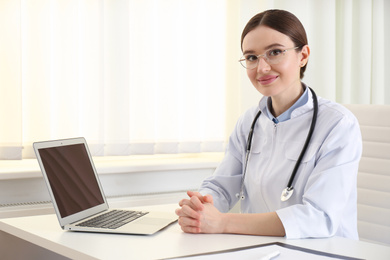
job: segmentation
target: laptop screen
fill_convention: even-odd
[[[63,218],[90,208],[104,203],[104,199],[100,190],[95,173],[86,148],[84,144],[75,144],[71,145],[66,145],[58,147],[46,148],[39,149],[39,153],[44,167],[61,216]]]

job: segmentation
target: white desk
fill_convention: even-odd
[[[0,219],[0,250],[2,255],[17,256],[19,252],[11,252],[11,247],[1,248],[1,241],[6,241],[11,235],[31,243],[35,246],[42,247],[59,255],[74,259],[158,259],[182,256],[260,244],[275,242],[279,242],[329,253],[365,259],[386,260],[390,259],[390,247],[337,237],[326,239],[315,239],[287,240],[283,238],[222,234],[200,234],[196,235],[183,233],[177,223],[151,236],[143,236],[89,233],[67,232],[61,229],[55,215],[38,216],[4,219]],[[142,209],[166,211],[175,210],[176,205],[146,206]],[[18,251],[28,249],[19,247]]]

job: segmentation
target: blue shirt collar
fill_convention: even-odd
[[[308,100],[308,87],[304,84],[302,82],[302,84],[304,88],[304,92],[298,100],[286,111],[277,117],[275,118],[270,111],[270,108],[272,104],[272,101],[270,97],[267,98],[266,114],[268,118],[274,122],[275,124],[289,120],[291,117],[292,112],[297,108],[302,106],[306,104]]]

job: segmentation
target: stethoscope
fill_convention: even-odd
[[[294,189],[292,185],[296,174],[298,170],[299,166],[311,140],[317,119],[318,111],[318,102],[317,97],[314,91],[310,88],[309,88],[312,93],[313,99],[313,116],[310,128],[305,142],[302,150],[294,167],[286,188],[282,192],[281,197],[281,201],[286,201],[293,195]],[[261,110],[259,110],[254,119],[251,126],[248,137],[246,149],[245,161],[243,175],[241,181],[241,186],[240,193],[236,194],[237,198],[243,200],[245,199],[244,192],[244,182],[247,171],[247,168],[249,160],[251,148],[254,129],[256,123],[258,119],[261,114]]]

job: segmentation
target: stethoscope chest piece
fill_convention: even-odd
[[[287,201],[292,195],[294,191],[295,190],[291,187],[289,187],[285,188],[282,192],[281,197],[281,201]]]

